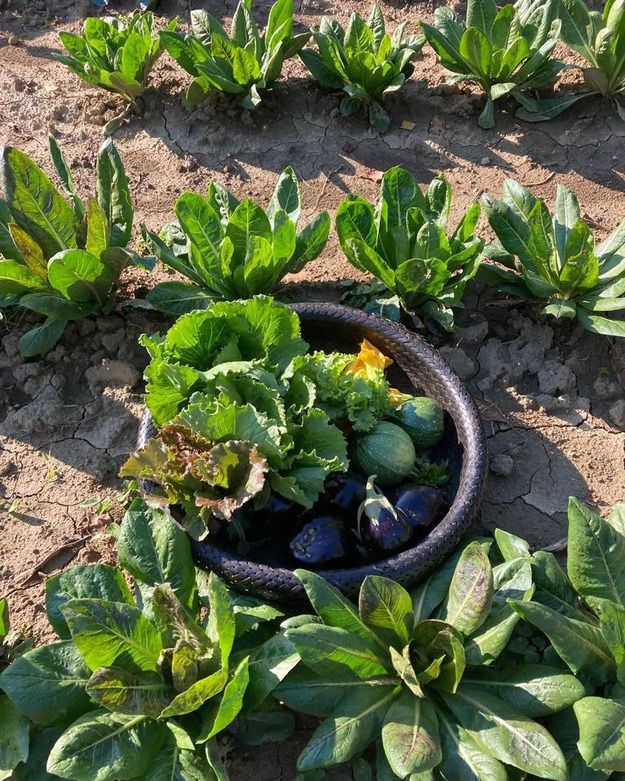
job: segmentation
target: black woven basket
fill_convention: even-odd
[[[472,525],[480,507],[485,480],[487,463],[486,443],[476,407],[466,387],[434,348],[402,326],[380,317],[335,304],[305,303],[290,306],[301,318],[303,337],[311,344],[311,348],[355,352],[364,337],[395,361],[388,373],[392,384],[407,392],[421,391],[439,403],[446,412],[445,436],[432,456],[449,460],[451,480],[447,488],[451,504],[447,514],[426,538],[410,549],[379,562],[350,568],[317,571],[349,597],[354,597],[365,577],[372,574],[389,577],[410,589],[433,571],[456,546]],[[235,588],[267,599],[285,603],[305,602],[305,596],[300,583],[291,570],[253,562],[209,542],[192,540],[193,555],[198,566],[214,571]],[[139,432],[138,447],[143,446],[154,432],[151,416],[146,410]]]

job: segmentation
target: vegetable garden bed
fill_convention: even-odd
[[[618,748],[602,747],[599,725],[620,719],[618,653],[621,512],[612,513],[608,524],[572,504],[568,584],[549,555],[531,555],[519,537],[529,538],[533,551],[566,538],[568,495],[578,496],[605,515],[625,498],[625,354],[618,340],[583,331],[617,329],[614,242],[604,241],[621,221],[622,128],[615,105],[586,93],[609,92],[619,83],[613,67],[605,84],[589,66],[605,33],[566,39],[581,57],[558,46],[556,56],[587,68],[585,87],[574,71],[564,71],[556,102],[540,101],[541,112],[577,104],[568,114],[538,125],[526,124],[527,112],[537,111],[521,96],[523,123],[515,119],[516,103],[495,89],[486,105],[472,88],[442,85],[441,69],[429,47],[404,38],[405,48],[388,74],[410,76],[403,88],[385,99],[358,91],[357,80],[336,77],[325,90],[313,85],[322,67],[309,55],[282,63],[282,78],[269,90],[262,74],[248,93],[186,107],[183,95],[191,79],[164,54],[153,65],[141,103],[122,111],[123,103],[83,84],[61,64],[40,56],[60,49],[56,29],[79,34],[83,25],[72,8],[52,8],[64,18],[50,26],[37,4],[24,13],[20,0],[0,4],[0,140],[26,153],[49,174],[53,170],[41,146],[48,128],[60,139],[52,149],[63,195],[75,219],[69,252],[92,254],[96,297],[84,290],[64,330],[58,324],[40,331],[41,316],[8,314],[0,357],[0,527],[12,553],[0,563],[0,597],[7,595],[16,632],[4,641],[10,659],[27,650],[19,630],[34,631],[41,647],[11,669],[5,688],[23,712],[45,727],[32,731],[30,765],[20,765],[15,778],[30,774],[67,725],[50,724],[59,716],[24,700],[20,678],[29,663],[81,665],[91,700],[112,711],[96,728],[118,727],[130,717],[117,711],[137,666],[99,654],[98,665],[122,669],[121,678],[95,671],[95,649],[69,640],[58,606],[68,596],[105,598],[134,609],[119,573],[98,567],[118,563],[116,531],[134,487],[120,495],[117,471],[133,447],[142,408],[145,355],[136,338],[167,331],[173,320],[132,304],[146,297],[157,307],[177,316],[192,301],[208,307],[210,296],[235,298],[271,291],[289,270],[299,274],[286,299],[337,300],[346,291],[355,309],[372,308],[417,328],[401,307],[419,309],[420,320],[461,330],[427,335],[476,397],[487,434],[492,463],[480,531],[499,529],[487,561],[485,545],[468,547],[453,578],[454,562],[435,571],[440,574],[440,603],[431,607],[427,588],[415,592],[417,620],[446,623],[426,637],[413,625],[400,587],[374,579],[367,582],[359,606],[366,636],[377,635],[380,663],[401,694],[382,691],[386,721],[394,726],[376,731],[359,730],[360,743],[345,767],[328,770],[327,778],[432,778],[437,739],[429,754],[403,753],[402,714],[413,707],[415,688],[423,690],[423,725],[429,736],[439,736],[445,778],[465,777],[452,746],[459,739],[486,758],[488,778],[565,777],[556,739],[564,751],[572,779],[584,764],[571,739],[580,720],[582,756],[619,778]],[[332,592],[312,598],[322,623],[272,613],[273,608],[227,594],[218,581],[198,576],[197,593],[217,618],[226,605],[237,616],[236,645],[230,662],[221,641],[230,630],[210,626],[197,655],[205,673],[220,654],[223,688],[201,707],[205,737],[224,722],[243,690],[245,656],[260,664],[265,652],[257,648],[261,634],[287,678],[260,704],[268,681],[251,683],[236,724],[216,742],[209,736],[193,754],[182,732],[148,736],[158,704],[197,739],[195,720],[172,703],[186,687],[161,665],[142,667],[155,690],[147,723],[122,731],[148,750],[133,766],[209,779],[224,772],[216,747],[226,752],[230,778],[294,777],[297,754],[303,780],[322,777],[314,767],[329,758],[308,740],[318,721],[297,716],[295,747],[290,741],[243,748],[245,740],[286,736],[294,726],[291,714],[272,702],[325,715],[320,705],[301,700],[302,681],[312,694],[320,670],[327,707],[337,671],[319,667],[313,649],[335,621],[324,614]],[[228,186],[229,199],[254,199],[245,208],[261,222],[258,204],[274,230],[276,179],[302,182],[302,204],[287,213],[280,241],[270,241],[279,260],[268,275],[256,274],[234,243],[233,262],[241,275],[230,291],[218,288],[224,278],[198,272],[175,226],[166,235],[172,252],[157,247],[158,230],[171,221],[175,198],[190,209],[212,181],[211,209]],[[559,245],[558,265],[588,257],[594,233],[598,255],[597,279],[571,296],[571,285],[579,285],[571,275],[555,280],[553,267],[531,269],[523,248],[509,240],[510,214],[499,200],[485,200],[488,219],[502,244],[491,256],[506,267],[495,282],[505,291],[548,304],[542,308],[505,297],[474,277],[483,242],[493,241],[486,220],[472,223],[482,191],[525,204],[518,230],[548,225],[541,197],[556,219],[576,213],[575,199],[562,188],[578,194],[582,223]],[[388,253],[388,237],[378,234],[358,243],[348,221],[364,219],[392,181],[410,188],[410,207],[435,215],[441,231],[428,257],[447,264],[456,250],[444,241],[455,239],[468,245],[455,278],[436,280],[436,294],[449,305],[436,305],[399,269],[405,239],[412,245],[423,224],[416,220]],[[162,516],[134,506],[119,532],[120,563],[147,601],[161,599],[161,619],[146,611],[164,649],[174,649],[167,624],[176,605],[166,586],[149,596],[157,568],[179,596],[165,559],[148,560],[131,546],[139,540],[176,547],[178,574],[191,569],[185,547]],[[495,711],[505,722],[513,709],[542,758],[503,750],[506,732],[490,733],[485,755],[454,723],[479,733],[468,699],[479,699],[481,717],[496,698]],[[135,208],[131,246],[127,210],[117,214],[107,199],[106,175],[119,179],[119,162],[108,147],[94,171],[100,125],[116,128],[115,146],[128,175],[128,198]],[[45,283],[33,279],[24,304],[47,315],[75,282],[62,277],[78,256],[59,261]],[[322,12],[334,15],[345,28],[353,9],[367,18],[369,9],[358,2],[320,9],[306,2],[296,9],[296,28],[290,46],[307,25],[318,26]],[[73,757],[74,737],[66,734],[52,754],[58,775],[86,778],[97,767]],[[442,21],[420,2],[406,9],[382,5],[389,31],[402,20],[423,21],[432,40]],[[25,719],[6,706],[3,762],[25,757]],[[165,1],[157,10],[156,28],[180,16],[177,32],[186,32],[187,7]],[[483,573],[485,590],[470,591],[475,615],[453,610],[475,573]],[[46,649],[53,633],[41,609],[47,579],[48,612],[62,639],[65,662]],[[38,266],[39,253],[17,229],[11,237],[21,257]],[[165,264],[150,273],[129,246],[158,255]],[[427,649],[439,648],[456,672],[454,684]],[[399,165],[423,187],[442,171],[455,193],[449,205],[445,179],[436,178],[425,197]],[[591,640],[598,655],[583,658],[570,633]],[[66,712],[77,716],[86,706],[80,683]],[[559,690],[560,698],[529,703],[526,692]],[[491,634],[510,641],[493,664]],[[213,2],[206,8],[222,21],[236,10]],[[390,629],[378,613],[381,599],[398,621]],[[400,662],[406,632],[415,634],[416,648]],[[70,168],[79,196],[96,193],[81,209],[66,171]],[[46,262],[56,249],[33,234]],[[309,592],[326,587],[312,576],[302,576]],[[342,760],[354,749],[349,740],[336,742]],[[270,5],[255,3],[254,14],[263,23]],[[338,26],[322,33],[344,46]],[[45,356],[23,359],[60,340]],[[382,281],[364,285],[363,269]],[[607,561],[603,571],[591,564],[599,554]],[[258,241],[253,254],[260,258],[268,247]],[[82,232],[82,214],[88,212],[90,230]],[[322,346],[329,351],[342,348],[332,339]],[[65,568],[73,558],[88,570]],[[145,250],[137,231],[145,221]],[[110,775],[129,776],[121,764]]]

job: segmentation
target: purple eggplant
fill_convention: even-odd
[[[394,498],[395,509],[407,518],[417,539],[424,537],[433,526],[442,518],[448,507],[448,502],[444,493],[435,487],[428,485],[419,485],[414,483],[405,485],[399,490]]]
[[[388,553],[402,548],[410,539],[412,535],[412,526],[401,510],[397,510],[383,493],[378,490],[374,483],[375,475],[368,479],[365,499],[362,503],[358,512],[358,528],[362,542],[369,547]]]
[[[301,530],[292,540],[290,544],[291,552],[296,559],[306,564],[317,565],[337,564],[343,562],[355,552],[355,542],[341,519],[331,515],[322,515],[307,522]]]
[[[331,473],[325,481],[324,490],[324,504],[329,507],[332,511],[340,514],[347,518],[351,517],[355,518],[359,508],[366,496],[366,483],[360,475],[349,472],[343,473]]]

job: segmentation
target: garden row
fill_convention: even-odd
[[[332,17],[323,17],[319,29],[293,35],[293,0],[278,0],[271,9],[265,31],[261,34],[251,11],[251,0],[241,0],[234,14],[230,33],[206,10],[191,11],[191,33],[176,32],[177,20],[173,20],[163,32],[157,33],[151,12],[125,21],[88,18],[82,36],[64,32],[59,35],[70,56],[54,55],[87,82],[119,94],[131,103],[146,89],[150,69],[163,48],[194,78],[185,94],[189,103],[198,104],[216,92],[236,96],[241,106],[252,110],[261,100],[262,92],[278,80],[285,60],[298,55],[315,79],[325,87],[347,93],[340,106],[342,115],[354,114],[363,103],[368,109],[371,125],[383,132],[391,122],[381,103],[386,95],[400,89],[414,69],[413,61],[427,39],[444,67],[453,74],[450,83],[469,82],[479,86],[488,99],[478,122],[484,129],[495,126],[493,102],[509,94],[522,106],[518,115],[533,122],[554,117],[582,98],[596,94],[614,97],[620,115],[625,119],[625,109],[618,99],[625,89],[625,1],[607,0],[603,14],[589,11],[582,0],[518,0],[499,9],[494,0],[469,0],[465,21],[450,7],[436,8],[433,26],[422,22],[418,34],[406,35],[406,21],[388,36],[381,8],[376,4],[367,23],[357,14],[353,14],[346,30]],[[537,90],[552,87],[563,70],[574,67],[552,57],[557,41],[562,40],[588,62],[582,70],[585,84],[581,91],[543,99],[537,98]],[[129,111],[104,128],[110,133]],[[317,48],[306,46],[312,38]]]
[[[436,176],[424,193],[410,173],[397,166],[384,174],[377,205],[351,194],[336,210],[335,225],[342,251],[357,270],[371,273],[378,282],[355,288],[354,305],[398,319],[402,308],[420,325],[436,322],[448,330],[454,329],[454,308],[460,305],[468,281],[478,275],[505,293],[543,304],[543,314],[578,319],[589,331],[616,336],[625,336],[625,322],[608,314],[625,308],[625,223],[599,245],[583,219],[574,193],[559,185],[553,218],[544,202],[512,179],[505,182],[501,201],[487,195],[483,199],[486,215],[499,240],[489,246],[476,234],[481,205],[473,202],[455,228],[448,227],[452,190],[443,176]],[[111,310],[121,272],[130,264],[153,268],[154,257],[142,257],[129,248],[134,213],[123,164],[109,139],[98,155],[95,197],[84,203],[74,188],[71,172],[55,139],[50,137],[50,153],[62,187],[60,191],[34,162],[16,148],[4,147],[0,164],[3,187],[0,211],[0,306],[20,306],[47,317],[43,324],[23,335],[19,345],[24,357],[46,352],[58,341],[69,321]],[[297,273],[323,250],[331,228],[331,217],[324,211],[298,232],[301,203],[299,182],[290,167],[280,176],[267,210],[249,199],[239,202],[224,186],[212,181],[206,197],[188,191],[175,204],[175,220],[158,234],[143,228],[144,243],[162,262],[186,279],[157,284],[146,297],[154,308],[173,315],[207,307],[212,301],[243,299],[273,292],[287,273]]]
[[[315,573],[296,571],[317,614],[302,614],[230,591],[213,573],[209,576],[194,568],[187,536],[163,513],[136,499],[121,524],[118,541],[119,568],[101,564],[75,566],[46,580],[46,611],[59,640],[34,650],[30,642],[11,648],[6,603],[0,601],[0,634],[10,663],[0,675],[0,773],[19,781],[61,778],[77,781],[118,781],[122,779],[201,781],[229,779],[223,750],[287,739],[295,728],[294,711],[321,717],[321,722],[297,759],[298,781],[319,781],[327,768],[350,762],[354,779],[434,781],[527,779],[623,779],[625,764],[622,724],[625,720],[623,657],[625,522],[623,505],[603,520],[572,499],[569,510],[568,577],[550,552],[530,553],[526,541],[498,529],[494,540],[471,541],[412,593],[388,579],[371,575],[363,582],[357,607]]]

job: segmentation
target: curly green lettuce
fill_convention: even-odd
[[[383,369],[370,370],[368,377],[349,371],[354,362],[354,356],[349,354],[316,352],[309,355],[296,356],[285,375],[292,383],[286,399],[296,405],[310,406],[314,405],[324,410],[332,421],[349,422],[354,430],[361,432],[371,430],[391,409],[389,398],[390,387],[384,376]]]

